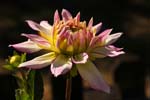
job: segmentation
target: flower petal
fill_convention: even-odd
[[[105,41],[109,35],[112,30],[113,29],[108,29],[104,31],[97,36],[93,37],[90,43],[90,47],[102,46],[105,45]]]
[[[53,52],[49,53],[48,53],[41,56],[39,56],[33,59],[20,64],[19,67],[26,67],[34,69],[38,69],[43,68],[51,64],[52,61],[56,58],[56,54]]]
[[[60,21],[60,19],[59,14],[57,9],[54,14],[54,23],[56,23]]]
[[[46,48],[50,48],[51,46],[49,42],[45,39],[40,36],[33,34],[24,34],[23,32],[22,36],[24,36],[28,38],[32,41],[36,43],[38,45],[45,48],[46,50]]]
[[[118,48],[112,45],[110,45],[106,47],[107,55],[107,56],[112,57],[113,57],[126,53],[124,51],[120,51],[124,48]]]
[[[88,25],[89,30],[91,27],[92,29],[93,23],[93,17],[92,17],[89,22]]]
[[[40,27],[41,26],[49,30],[53,29],[52,28],[52,26],[47,22],[49,21],[41,21],[40,23]]]
[[[103,47],[99,47],[95,48],[90,51],[89,50],[89,54],[90,56],[96,54],[100,56],[98,57],[97,55],[97,58],[101,58],[102,56],[102,58],[106,56],[113,57],[117,56],[121,54],[124,54],[124,51],[120,51],[122,50],[122,48],[118,48],[111,45],[110,45]]]
[[[56,77],[60,75],[64,74],[69,71],[72,67],[72,63],[70,58],[68,58],[63,55],[61,55],[57,56],[57,57],[51,65],[51,70],[52,74]]]
[[[108,37],[112,30],[113,29],[108,29],[106,30],[105,30],[101,33],[98,35],[99,41],[103,41]]]
[[[80,64],[88,62],[87,61],[88,57],[87,53],[83,53],[78,55],[77,55],[74,57],[72,57],[72,61],[76,64]]]
[[[62,17],[64,21],[69,21],[67,20],[72,19],[72,16],[70,12],[65,9],[63,9],[62,12]]]
[[[96,25],[92,27],[92,28],[94,32],[95,33],[99,32],[101,28],[102,24],[101,22]]]
[[[117,42],[115,41],[119,39],[118,38],[124,33],[114,33],[116,34],[109,35],[106,39],[105,43],[107,44],[105,45],[113,44],[111,43]]]
[[[79,72],[82,78],[86,80],[87,82],[88,80],[88,82],[91,86],[93,88],[97,90],[100,90],[105,92],[110,93],[110,89],[106,82],[104,81],[100,73],[96,68],[94,64],[90,61],[89,61],[84,64],[78,64],[76,65]]]
[[[46,27],[43,27],[43,24],[42,26],[33,21],[29,20],[26,21],[30,27],[34,30],[39,31],[47,35],[51,35],[49,34],[51,33],[49,29],[47,29],[47,24]],[[42,21],[42,23],[43,23],[43,22]],[[45,25],[44,24],[44,26],[45,26]]]
[[[13,47],[18,50],[22,52],[31,53],[33,53],[41,50],[43,48],[41,48],[36,44],[30,40],[20,43],[11,45],[9,45],[9,47]]]
[[[79,11],[75,18],[75,25],[78,25],[80,21],[80,13]]]

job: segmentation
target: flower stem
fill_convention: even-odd
[[[71,100],[71,92],[72,82],[72,78],[69,74],[66,80],[66,92],[65,96],[66,100]]]

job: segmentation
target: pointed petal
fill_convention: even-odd
[[[23,32],[22,36],[24,36],[28,38],[32,41],[39,45],[40,46],[47,48],[50,48],[51,46],[49,42],[45,39],[37,35],[33,34],[24,34]]]
[[[118,48],[112,45],[108,45],[110,46],[106,46],[107,56],[112,57],[114,57],[125,53],[125,52],[121,50],[124,48]]]
[[[54,23],[61,21],[60,20],[59,14],[57,9],[54,14]]]
[[[105,92],[110,93],[110,88],[109,87],[103,79],[100,73],[96,68],[94,64],[90,61],[86,62],[88,63],[82,64],[78,64],[76,65],[79,72],[82,78],[86,80],[91,86],[93,88],[97,90],[100,90]]]
[[[11,47],[12,47],[22,52],[31,53],[33,53],[41,50],[43,48],[41,48],[33,42],[30,40],[20,43],[11,45],[8,46]]]
[[[122,50],[121,52],[122,48],[118,48],[111,45],[103,47],[101,47],[93,48],[95,49],[91,50],[91,53],[90,51],[89,55],[92,54],[96,54],[103,55],[99,57],[101,57],[110,56],[108,57],[113,57],[117,56],[121,54],[125,54],[124,53]],[[97,58],[99,58],[98,56]]]
[[[113,29],[109,29],[105,30],[101,33],[98,35],[99,39],[100,40],[104,40],[108,37],[112,30]]]
[[[40,23],[40,27],[41,26],[49,30],[53,29],[52,28],[52,26],[47,22],[49,21],[41,21]]]
[[[72,67],[72,63],[70,58],[68,58],[63,55],[61,55],[57,56],[57,57],[51,65],[51,70],[52,74],[56,77],[60,75],[64,74],[69,71]]]
[[[124,33],[114,33],[116,34],[109,35],[106,40],[105,43],[106,41],[106,45],[113,44],[111,43],[117,42],[115,41],[119,39],[118,38]]]
[[[72,19],[72,16],[70,12],[65,9],[63,9],[62,12],[62,17],[64,21],[69,21],[67,20]]]
[[[77,26],[80,21],[80,13],[79,11],[75,18],[76,23],[75,23]]]
[[[20,64],[19,67],[25,67],[34,69],[38,69],[43,68],[51,64],[52,61],[56,58],[56,54],[53,52],[49,53],[48,53],[41,56],[39,56],[29,61],[27,61],[23,63]]]
[[[83,54],[76,55],[76,56],[72,58],[72,61],[76,64],[82,64],[87,62],[88,58],[88,54],[86,53],[81,53]]]
[[[109,35],[112,30],[113,29],[108,29],[104,31],[97,36],[93,37],[90,43],[90,47],[103,46],[106,44],[105,41]]]
[[[45,27],[42,26],[33,21],[29,20],[26,21],[30,27],[34,30],[39,31],[47,35],[51,34],[50,33],[50,30],[47,29],[47,26]],[[44,26],[45,26],[45,25],[44,24]]]
[[[96,25],[92,27],[93,31],[96,33],[100,31],[102,24],[101,22]]]
[[[92,17],[89,22],[88,25],[89,28],[92,28],[93,24],[93,17]]]

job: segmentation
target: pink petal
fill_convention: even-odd
[[[39,56],[29,61],[27,61],[23,63],[20,64],[19,67],[26,67],[34,69],[40,69],[45,67],[51,64],[51,63],[56,57],[55,53],[53,52],[49,53],[48,53],[41,56]]]
[[[61,21],[60,20],[59,14],[57,9],[54,14],[54,23],[57,22]]]
[[[52,26],[47,22],[49,21],[41,21],[40,23],[40,27],[41,26],[49,30],[53,29],[52,28]]]
[[[76,64],[82,64],[87,62],[88,58],[88,57],[87,53],[83,53],[78,55],[77,55],[73,57],[72,56],[72,61]]]
[[[84,51],[86,48],[86,38],[85,40],[86,31],[84,30],[80,31],[79,30],[77,41],[79,41],[78,50],[80,52]]]
[[[101,21],[100,23],[92,27],[93,30],[96,30],[96,33],[100,31],[102,25]]]
[[[57,43],[56,44],[58,48],[61,48],[63,49],[64,48],[68,45],[66,44],[62,47],[61,46],[61,44],[63,44],[62,40],[63,42],[66,38],[67,40],[70,35],[68,29],[67,32],[65,27],[64,27],[58,36]]]
[[[61,55],[57,56],[57,57],[51,65],[51,70],[52,74],[56,77],[63,74],[67,73],[72,67],[72,63],[70,58],[68,58],[63,55]]]
[[[50,30],[47,29],[47,24],[46,27],[43,27],[43,24],[42,26],[33,21],[29,20],[26,21],[30,27],[34,30],[42,32],[45,34],[49,35],[50,34]],[[44,26],[45,26],[45,25],[44,24]]]
[[[65,9],[63,9],[62,12],[62,17],[64,21],[69,21],[67,20],[72,19],[72,16],[70,12]]]
[[[102,46],[99,44],[106,45],[104,44],[105,42],[105,41],[109,35],[112,30],[113,29],[108,29],[104,31],[97,36],[93,37],[90,43],[90,47],[97,46],[97,45]]]
[[[109,57],[114,57],[120,55],[120,54],[124,54],[124,52],[120,50],[122,50],[122,48],[118,48],[111,45],[108,46],[105,46],[105,47],[98,47],[93,49],[93,50],[91,50],[90,54],[99,54],[99,55],[102,55],[102,57],[109,56]],[[101,56],[100,57],[101,57]]]
[[[77,26],[80,21],[80,13],[79,11],[75,18],[76,19],[76,23],[75,23]]]
[[[101,41],[102,40],[103,41],[108,37],[112,30],[113,29],[108,29],[104,31],[98,35],[99,40]]]
[[[33,34],[22,34],[22,36],[24,36],[28,38],[32,41],[39,45],[44,47],[49,48],[51,47],[50,43],[45,39],[37,35]]]
[[[93,17],[92,17],[89,22],[88,25],[89,28],[92,28],[93,24]]]
[[[113,57],[126,53],[124,51],[120,51],[124,48],[118,48],[114,46],[110,45],[105,48],[108,50],[107,56],[112,57]]]
[[[105,41],[107,45],[108,45],[113,43],[117,41],[115,40],[119,40],[117,39],[121,37],[120,36],[124,33],[114,33],[116,34],[109,35],[106,40],[107,41]]]
[[[9,47],[13,47],[18,50],[22,52],[31,53],[32,53],[42,50],[40,49],[43,49],[38,46],[36,45],[38,44],[36,44],[30,40],[20,43],[11,45],[9,45]]]
[[[78,64],[76,65],[79,72],[82,78],[88,82],[91,86],[93,88],[97,90],[103,91],[107,93],[110,93],[110,89],[106,82],[104,81],[100,73],[95,66],[91,61],[89,61],[84,64]]]

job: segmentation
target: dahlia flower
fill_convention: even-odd
[[[92,62],[94,59],[99,58],[103,58],[107,56],[112,57],[114,57],[124,53],[122,50],[122,48],[118,48],[112,45],[111,44],[115,42],[122,34],[123,33],[120,33],[110,34],[112,30],[113,29],[109,29],[105,30],[98,35],[96,35],[99,31],[102,25],[102,23],[96,24],[98,25],[93,25],[93,19],[92,17],[87,25],[85,21],[80,21],[80,13],[77,14],[76,17],[72,17],[72,16],[69,11],[63,9],[61,13],[62,17],[62,19],[61,19],[57,10],[55,12],[53,25],[51,25],[46,21],[41,21],[40,24],[37,23],[33,21],[29,20],[26,21],[30,27],[34,30],[38,31],[39,33],[38,35],[34,34],[22,34],[22,36],[24,36],[28,38],[28,40],[24,42],[16,44],[11,45],[9,45],[22,52],[31,53],[33,53],[41,50],[45,50],[47,53],[44,54],[33,59],[20,64],[19,67],[27,67],[33,69],[38,69],[51,65],[50,68],[52,74],[56,77],[60,75],[66,74],[69,71],[74,67],[76,67],[78,71],[82,78],[86,80],[90,84],[92,88],[106,92],[110,92],[110,88],[109,87],[103,79],[102,76],[95,66]]]

